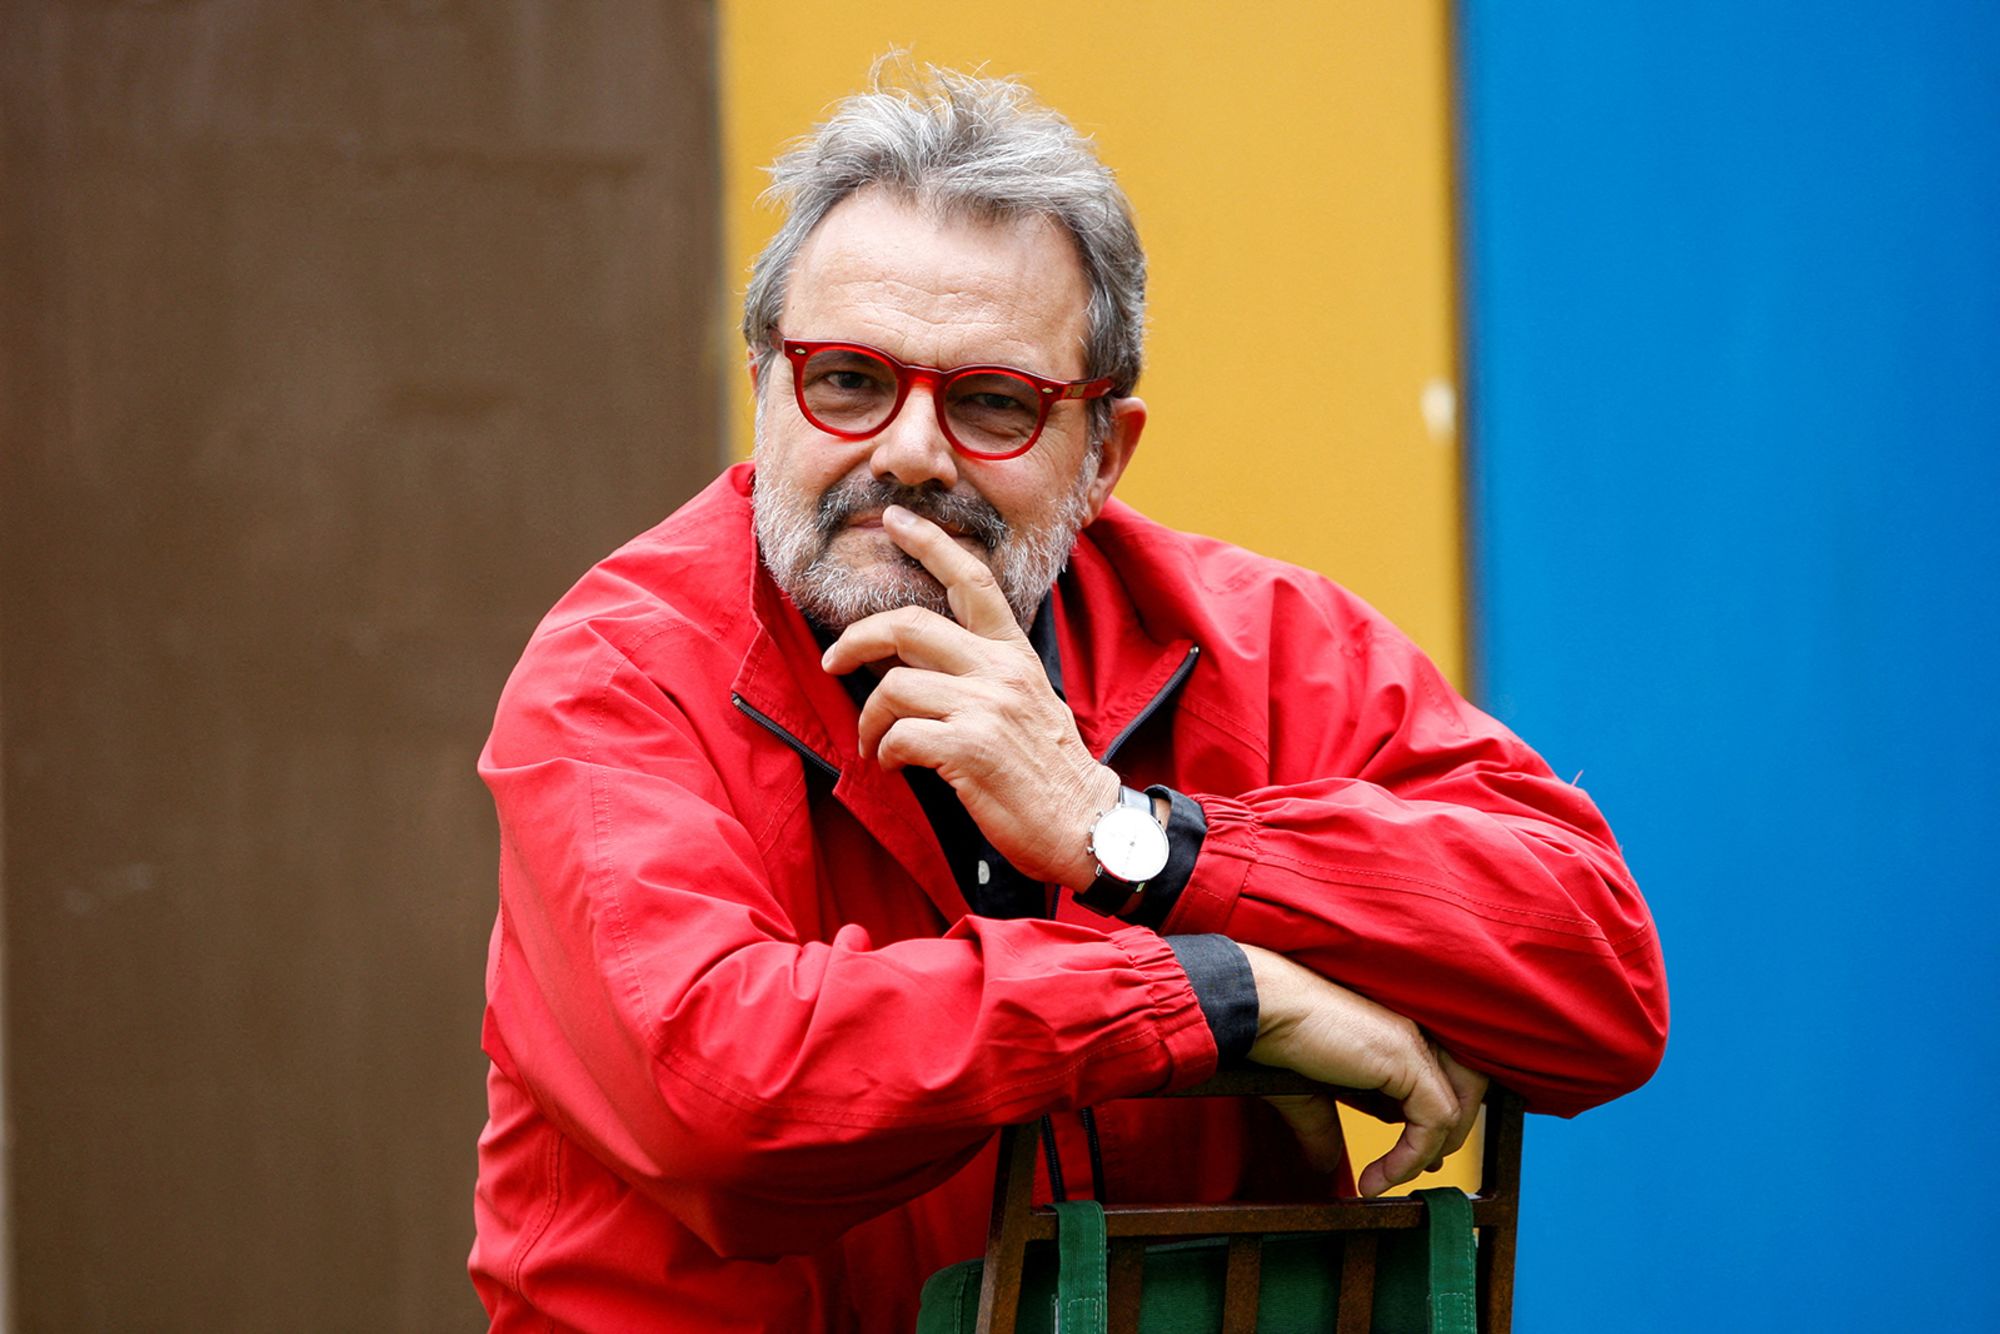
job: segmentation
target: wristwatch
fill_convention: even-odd
[[[1078,904],[1107,916],[1123,916],[1141,899],[1148,881],[1162,873],[1170,857],[1167,833],[1155,815],[1151,796],[1121,785],[1117,804],[1099,816],[1091,828],[1088,849],[1097,870],[1092,884],[1075,896]]]

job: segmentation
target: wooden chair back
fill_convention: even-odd
[[[1269,1233],[1337,1233],[1341,1271],[1337,1334],[1368,1334],[1372,1313],[1378,1238],[1384,1231],[1423,1228],[1426,1208],[1417,1200],[1397,1197],[1308,1203],[1104,1204],[1109,1252],[1109,1334],[1137,1334],[1145,1247],[1152,1240],[1227,1237],[1224,1334],[1255,1334],[1261,1235]],[[1486,1101],[1481,1187],[1471,1200],[1477,1233],[1478,1325],[1481,1334],[1508,1334],[1511,1322],[1523,1113],[1520,1098],[1495,1086]],[[1041,1126],[1038,1121],[1003,1130],[977,1325],[982,1334],[1014,1334],[1027,1243],[1055,1238],[1054,1211],[1031,1203]],[[1222,1072],[1209,1081],[1170,1096],[1244,1096],[1323,1091],[1323,1087],[1289,1071],[1252,1067]]]

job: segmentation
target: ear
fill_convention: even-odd
[[[1087,487],[1085,498],[1090,522],[1094,521],[1110,498],[1116,485],[1135,453],[1147,419],[1147,406],[1136,395],[1111,400],[1112,421],[1102,447],[1095,474]]]
[[[754,396],[760,386],[760,359],[756,348],[746,348],[746,367],[751,383]]]

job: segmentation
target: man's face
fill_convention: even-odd
[[[1017,617],[1025,624],[1065,562],[1077,531],[1099,513],[1136,442],[1145,409],[1135,398],[1116,402],[1112,430],[1100,449],[1089,446],[1085,405],[1080,400],[1054,404],[1040,438],[1026,454],[1007,460],[976,460],[957,454],[939,428],[929,389],[913,386],[899,414],[879,434],[862,441],[846,441],[813,427],[797,409],[787,360],[772,360],[758,387],[755,510],[760,547],[775,579],[810,618],[836,631],[874,612],[915,604],[949,615],[941,585],[889,539],[878,521],[885,504],[900,503],[940,523],[994,571]],[[781,329],[790,338],[851,341],[875,347],[907,363],[945,368],[974,363],[1007,365],[1062,380],[1083,378],[1088,285],[1072,239],[1048,219],[939,219],[883,190],[869,190],[841,202],[808,238],[791,274]]]

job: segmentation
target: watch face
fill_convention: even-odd
[[[1166,867],[1169,849],[1165,831],[1149,811],[1120,805],[1105,814],[1093,826],[1091,852],[1105,874],[1129,883],[1149,881]]]

